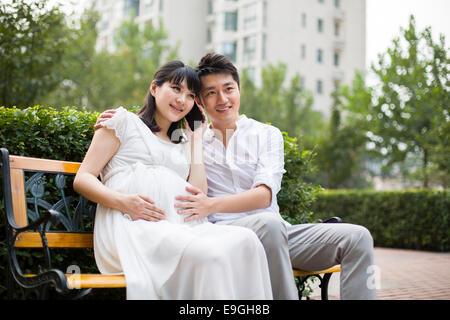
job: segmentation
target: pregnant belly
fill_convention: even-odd
[[[184,220],[186,216],[178,214],[174,206],[177,201],[175,198],[176,196],[190,194],[184,189],[190,184],[175,172],[163,166],[146,166],[137,164],[126,168],[122,171],[115,174],[108,179],[105,184],[107,187],[126,194],[138,194],[146,196],[155,202],[155,205],[165,211],[165,217],[168,222],[179,224],[185,224]],[[190,225],[194,225],[205,222],[206,218],[200,221],[196,221],[186,224]]]

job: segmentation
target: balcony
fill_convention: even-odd
[[[343,81],[345,77],[345,71],[339,68],[337,68],[332,71],[332,77],[336,82],[336,80]]]
[[[336,51],[344,51],[345,45],[345,41],[343,40],[337,39],[333,41],[333,49]]]

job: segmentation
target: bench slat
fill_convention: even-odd
[[[17,169],[30,170],[43,171],[54,172],[69,173],[76,174],[81,164],[80,162],[74,162],[54,160],[34,158],[18,156],[14,156],[10,155],[10,165],[11,169],[15,168]]]
[[[115,275],[93,274],[65,274],[69,288],[72,289],[100,288],[125,288],[126,284],[125,275]],[[32,277],[36,276],[36,274],[27,274],[26,277]]]
[[[114,275],[92,274],[66,274],[68,285],[70,289],[98,288],[125,288],[126,284],[125,275]]]
[[[308,271],[296,269],[293,269],[293,273],[295,277],[302,276],[316,275],[325,273],[329,273],[340,272],[341,270],[341,266],[339,265],[337,265],[330,268],[324,270],[314,271]]]
[[[25,192],[24,177],[24,172],[20,169],[11,169],[10,172],[11,184],[12,200],[12,204],[14,213],[14,217],[16,224],[20,227],[25,227],[28,223],[26,208]]]
[[[46,237],[48,242],[48,246],[52,248],[93,248],[93,233],[84,233],[54,232],[47,232]],[[42,243],[40,235],[38,232],[23,232],[18,236],[16,241],[15,246],[19,248],[42,248]]]
[[[114,275],[92,274],[66,274],[67,279],[69,288],[72,289],[97,288],[126,288],[126,280],[124,275]],[[337,265],[331,268],[319,271],[306,271],[294,269],[294,276],[303,276],[327,273],[341,272],[341,265]],[[26,275],[29,276],[35,276],[33,275]]]

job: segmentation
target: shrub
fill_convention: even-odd
[[[311,207],[315,200],[317,195],[321,189],[320,187],[304,182],[304,177],[313,170],[313,166],[312,162],[314,157],[312,151],[306,150],[299,144],[297,138],[289,137],[287,133],[283,132],[284,143],[285,165],[286,172],[283,177],[281,188],[277,198],[281,213],[284,219],[293,224],[312,222],[313,220]]]
[[[347,190],[323,192],[317,196],[317,201],[311,206],[315,218],[325,219],[331,216],[340,216],[345,222],[363,225],[369,229],[374,239],[375,246],[438,251],[450,251],[450,193],[448,189],[442,191],[425,189],[420,190],[392,191],[388,192]]]
[[[93,134],[93,126],[98,115],[97,113],[85,110],[78,110],[72,106],[60,109],[50,108],[45,108],[38,106],[26,109],[8,108],[0,107],[0,146],[8,149],[10,154],[33,157],[62,160],[82,161]],[[92,250],[85,250],[81,256],[78,250],[74,252],[60,250],[52,256],[52,262],[55,266],[63,260],[71,263],[75,260],[77,265],[83,265],[83,270],[91,270],[95,269]],[[7,263],[5,243],[5,216],[2,184],[0,190],[0,237],[1,241],[0,254],[0,272],[2,280],[0,284],[0,296],[6,289]],[[24,272],[36,272],[36,266],[42,258],[42,250],[22,250],[18,252]]]
[[[82,161],[94,133],[93,126],[99,113],[85,110],[79,110],[73,107],[66,107],[62,109],[46,108],[39,106],[26,109],[8,108],[0,107],[0,146],[5,147],[9,150],[10,154],[60,160]]]

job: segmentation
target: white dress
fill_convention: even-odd
[[[113,130],[120,141],[119,149],[102,171],[102,182],[109,188],[128,194],[141,194],[147,196],[166,212],[166,219],[158,222],[152,222],[141,220],[132,221],[127,214],[98,204],[94,229],[94,252],[97,265],[102,274],[124,274],[127,282],[127,299],[272,299],[272,294],[266,256],[262,245],[253,231],[242,227],[214,225],[205,219],[184,223],[185,215],[179,215],[174,207],[176,195],[186,194],[187,179],[189,172],[189,143],[172,144],[157,137],[136,115],[120,107],[112,118],[104,122],[104,126]]]

